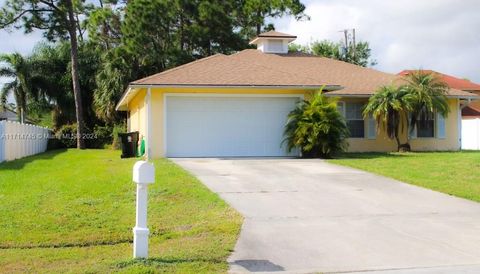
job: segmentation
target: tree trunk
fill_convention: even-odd
[[[399,138],[398,133],[395,133],[395,139],[397,143],[397,151],[400,152],[401,148],[402,144],[401,146],[401,142]]]
[[[83,110],[82,99],[79,81],[78,62],[78,45],[76,31],[76,22],[74,13],[73,9],[72,0],[66,0],[66,4],[68,9],[68,27],[70,39],[71,47],[71,71],[72,75],[73,89],[75,101],[76,116],[77,124],[77,149],[85,149],[85,142],[83,137],[84,135],[83,133],[84,127]]]
[[[261,28],[262,24],[258,22],[257,21],[256,28],[256,34],[257,36],[261,34]],[[255,19],[260,20],[259,17],[260,19],[262,15],[260,10],[258,10],[257,13],[257,18]]]
[[[15,110],[17,117],[18,121],[21,121],[21,106],[19,102],[21,101],[20,96],[17,90],[14,90],[14,98],[16,103]]]

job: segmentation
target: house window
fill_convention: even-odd
[[[350,132],[350,137],[353,138],[364,138],[365,134],[365,125],[362,113],[363,109],[363,103],[346,103],[345,117],[347,122],[347,126]]]
[[[417,137],[420,138],[432,138],[434,137],[435,127],[435,121],[434,114],[432,113],[422,113],[417,121]]]

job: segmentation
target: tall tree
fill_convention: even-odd
[[[262,0],[238,0],[236,4],[237,7],[241,7],[238,14],[239,25],[243,28],[242,32],[249,38],[255,34],[258,35],[264,30],[271,30],[274,26],[270,24],[266,24],[266,18],[278,18],[287,15],[293,16],[296,20],[309,19],[309,16],[305,14],[305,5],[299,0],[272,0],[268,1]],[[250,32],[254,30],[255,33]]]
[[[69,41],[53,43],[41,43],[36,46],[31,57],[32,66],[34,75],[42,75],[42,81],[39,87],[40,98],[45,98],[48,108],[44,109],[43,116],[48,112],[52,115],[53,128],[57,129],[66,124],[71,124],[76,122],[75,101],[72,84],[71,61],[71,51]],[[85,129],[93,129],[96,123],[102,122],[95,117],[94,109],[92,104],[94,91],[96,87],[95,76],[98,71],[98,67],[100,63],[98,51],[87,44],[82,44],[79,48],[79,81],[82,92],[82,100],[84,113]]]
[[[124,3],[117,3],[120,1],[113,0],[105,1],[99,0],[99,6],[93,9],[88,15],[88,16],[84,22],[86,30],[88,31],[89,42],[96,46],[100,51],[108,51],[118,46],[121,41],[121,25],[125,7]]]
[[[73,89],[75,100],[75,104],[77,124],[77,148],[81,149],[85,149],[85,142],[83,137],[84,125],[82,98],[79,79],[78,58],[78,53],[77,30],[77,22],[74,11],[72,0],[65,0],[65,4],[67,9],[68,14],[67,27],[70,39],[71,57],[71,69]]]
[[[296,44],[291,44],[288,49],[293,52],[302,52],[333,59],[339,60],[358,65],[365,67],[375,65],[377,62],[371,59],[371,50],[368,42],[362,41],[359,42],[354,45],[350,45],[346,50],[345,47],[341,42],[334,42],[327,40],[323,40],[321,41],[315,41],[309,44],[304,46]]]
[[[78,67],[78,50],[77,31],[79,27],[78,14],[83,11],[86,7],[83,0],[75,1],[75,6],[72,0],[8,0],[0,10],[0,28],[7,28],[13,26],[19,28],[23,27],[24,31],[28,33],[35,29],[39,29],[43,31],[46,38],[50,40],[58,40],[69,39],[71,50],[71,65],[72,83],[75,102],[75,108],[77,124],[77,147],[81,149],[85,149],[85,142],[83,138],[84,126],[83,108],[81,91],[79,82]]]
[[[128,81],[134,79],[132,75],[134,72],[128,64],[128,62],[124,62],[123,58],[116,56],[118,53],[116,52],[109,54],[109,59],[107,62],[103,62],[96,76],[96,88],[94,94],[94,100],[95,112],[98,117],[108,124],[113,124],[119,120],[119,114],[115,109],[116,104],[119,100],[122,93],[128,85]]]
[[[144,0],[132,0],[124,7],[114,9],[106,7],[93,11],[88,21],[90,40],[104,51],[102,64],[100,70],[96,76],[97,86],[94,99],[97,115],[109,123],[114,123],[118,116],[114,109],[115,104],[126,86],[132,80],[165,70],[203,57],[218,53],[231,53],[248,47],[248,41],[238,32],[238,22],[235,16],[240,8],[231,0],[227,1],[221,0],[158,0],[154,1]],[[108,45],[115,44],[119,45],[108,50]],[[105,29],[114,30],[109,32],[104,32]],[[118,30],[118,21],[122,20]]]
[[[76,119],[74,111],[74,98],[72,88],[71,73],[69,73],[70,52],[69,45],[65,43],[49,44],[51,43],[39,43],[34,49],[32,56],[32,61],[35,65],[35,69],[42,72],[44,76],[44,86],[41,88],[44,96],[50,104],[53,126],[54,131],[55,130],[59,129],[62,125],[74,122]]]

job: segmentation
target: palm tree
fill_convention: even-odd
[[[119,116],[115,108],[116,104],[119,100],[123,91],[126,87],[125,78],[126,73],[119,68],[112,62],[104,62],[96,77],[96,81],[97,87],[94,92],[94,103],[96,115],[108,124],[113,124],[118,121]]]
[[[290,112],[284,133],[285,138],[283,142],[287,144],[287,151],[290,152],[296,148],[300,149],[303,157],[320,157],[329,158],[335,154],[346,150],[348,146],[346,139],[349,133],[344,119],[337,109],[337,100],[333,98],[326,98],[321,91],[313,96],[310,101],[300,101],[294,110]]]
[[[403,149],[409,150],[408,138],[406,144],[401,144],[400,133],[404,132],[405,128],[408,128],[408,114],[412,109],[413,96],[406,88],[402,87],[398,88],[392,85],[380,87],[378,91],[369,99],[368,104],[365,106],[363,114],[366,119],[371,114],[376,121],[378,128],[381,128],[386,131],[388,137],[393,140],[394,139],[397,143],[398,152]]]
[[[441,80],[436,74],[427,72],[420,70],[418,70],[408,74],[403,79],[407,82],[404,86],[412,96],[413,98],[410,115],[410,125],[412,130],[420,122],[422,122],[436,112],[446,117],[450,111],[446,95],[447,95],[449,89],[448,85]]]
[[[70,57],[70,49],[68,43],[63,42],[55,45],[46,43],[41,43],[36,46],[30,58],[34,68],[33,72],[35,76],[40,76],[39,95],[43,97],[48,104],[48,108],[51,112],[52,118],[52,129],[57,130],[66,124],[73,124],[76,120],[74,108],[74,100],[71,83],[72,81],[68,70]]]
[[[18,53],[11,54],[6,54],[0,55],[0,61],[6,65],[0,67],[0,77],[14,78],[11,82],[5,84],[0,91],[1,108],[5,108],[7,101],[7,97],[11,94],[13,94],[16,104],[16,111],[19,119],[23,124],[27,111],[27,104],[28,98],[34,96],[30,74],[30,68],[29,60]]]

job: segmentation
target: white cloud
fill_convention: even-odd
[[[387,72],[396,73],[404,69],[412,69],[419,68],[430,69],[460,77],[468,78],[480,83],[480,0],[431,0],[427,1],[409,0],[396,1],[374,0],[322,0],[305,2],[307,7],[306,13],[312,17],[310,21],[298,22],[291,18],[285,18],[275,21],[277,30],[297,35],[297,42],[302,44],[314,40],[328,39],[336,41],[341,40],[343,34],[337,31],[347,28],[356,28],[357,40],[369,41],[372,49],[373,57],[379,62],[375,68]]]
[[[342,35],[339,31],[346,28],[356,28],[357,39],[369,41],[373,52],[373,58],[378,61],[377,69],[393,73],[406,69],[422,68],[435,70],[460,77],[465,77],[480,83],[480,0],[430,0],[426,1],[410,0],[395,1],[391,0],[311,0],[305,1],[307,8],[306,13],[312,17],[310,21],[298,22],[291,18],[284,18],[274,21],[278,30],[297,35],[297,43],[306,43],[312,40],[330,39],[336,41],[342,39]],[[0,29],[0,53],[12,52],[17,51],[23,54],[27,54],[31,52],[34,46],[42,37],[39,31],[26,35],[20,30],[9,33]]]

